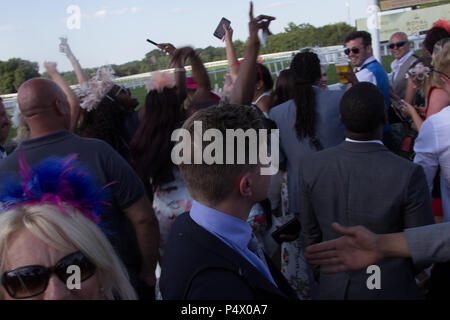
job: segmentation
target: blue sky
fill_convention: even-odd
[[[134,60],[141,60],[149,50],[155,49],[144,40],[149,38],[157,42],[171,42],[176,46],[191,45],[197,48],[209,46],[223,46],[222,42],[211,35],[222,16],[231,20],[235,39],[245,40],[248,35],[248,19],[249,1],[243,0],[157,0],[41,0],[37,1],[23,0],[0,0],[0,60],[4,61],[15,56],[40,63],[42,72],[42,64],[45,60],[57,62],[60,70],[66,71],[71,69],[69,62],[58,50],[59,37],[63,35],[67,36],[72,49],[83,67],[95,67],[106,64],[119,64]],[[366,0],[254,0],[255,14],[269,14],[278,18],[271,24],[271,32],[276,33],[281,32],[291,20],[294,24],[309,23],[315,26],[320,26],[335,22],[348,21],[347,1],[350,8],[350,18],[353,25],[355,19],[365,17]],[[81,27],[78,31],[68,29],[66,21],[69,16],[66,11],[70,5],[77,5],[82,11]]]

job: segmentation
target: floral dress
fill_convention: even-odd
[[[153,207],[154,210],[159,223],[160,235],[160,255],[163,256],[164,248],[172,226],[176,218],[183,213],[190,211],[192,204],[192,199],[187,189],[184,184],[181,174],[178,169],[174,169],[174,174],[175,180],[159,187],[154,194]]]
[[[309,280],[310,268],[304,256],[305,247],[300,236],[297,240],[290,242],[283,242],[281,246],[281,271],[291,286],[297,293],[300,299],[305,300],[310,300],[311,298]],[[292,215],[288,211],[288,191],[286,178],[286,174],[281,190],[282,208],[282,217],[283,223],[285,223],[292,219]]]

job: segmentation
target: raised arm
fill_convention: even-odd
[[[255,73],[257,56],[259,51],[260,43],[258,36],[259,29],[267,29],[271,21],[275,19],[274,17],[263,15],[254,18],[253,13],[253,3],[250,1],[250,10],[249,17],[250,15],[249,30],[250,34],[249,41],[244,60],[241,64],[239,69],[239,73],[233,88],[231,96],[231,103],[246,105],[250,105],[253,97],[256,80]]]
[[[197,53],[193,49],[188,56],[190,58],[190,62],[192,69],[192,73],[195,80],[198,86],[198,87],[192,99],[192,105],[193,105],[208,101],[210,100],[210,96],[211,86],[210,79],[206,69],[201,59]]]
[[[71,63],[77,78],[78,82],[80,85],[84,83],[88,82],[89,79],[82,69],[80,64],[72,52],[70,47],[67,42],[64,44],[60,44],[60,48],[62,52],[66,54],[67,57]]]
[[[69,103],[70,109],[71,120],[70,129],[71,131],[75,131],[77,124],[80,112],[80,103],[75,93],[64,80],[57,70],[57,64],[54,62],[44,62],[44,66],[46,70],[49,74],[53,81],[55,81],[58,85],[63,91],[66,95]]]
[[[187,95],[186,88],[186,72],[184,68],[185,64],[186,54],[185,50],[177,50],[172,44],[168,43],[162,43],[158,45],[161,50],[165,52],[169,55],[171,59],[170,63],[171,67],[175,68],[174,74],[176,83],[176,90],[180,103],[184,101]]]
[[[227,27],[224,23],[223,28],[225,32],[224,40],[226,44],[226,52],[228,63],[228,64],[230,71],[231,79],[233,83],[235,82],[238,75],[239,69],[239,64],[235,48],[232,41],[233,31],[232,27],[227,28]]]

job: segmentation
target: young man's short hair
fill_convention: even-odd
[[[371,34],[365,31],[353,31],[349,33],[345,39],[344,45],[350,41],[353,40],[360,38],[362,38],[364,47],[366,47],[372,44],[372,41]]]
[[[237,152],[235,143],[234,152],[234,164],[226,164],[226,129],[241,129],[245,132],[249,129],[255,129],[257,133],[259,129],[264,129],[264,124],[260,115],[255,111],[253,107],[239,105],[226,104],[214,106],[204,109],[198,111],[187,120],[182,127],[190,133],[191,138],[192,151],[194,151],[194,122],[200,121],[202,124],[202,130],[204,134],[208,129],[217,129],[222,133],[223,139],[223,152],[224,164],[207,164],[202,161],[202,164],[194,164],[194,152],[191,152],[191,164],[187,164],[183,163],[179,165],[184,181],[191,195],[194,199],[204,201],[208,204],[216,204],[225,199],[231,192],[236,183],[239,176],[246,172],[250,172],[257,169],[258,164],[249,164],[249,139],[245,139],[245,164],[236,164]],[[203,142],[201,150],[202,154],[205,148],[211,142]],[[260,148],[256,148],[258,153]]]
[[[373,133],[381,125],[386,125],[386,110],[384,97],[380,90],[374,84],[367,82],[361,82],[355,85],[344,94],[340,104],[340,108],[341,120],[348,131],[355,133]]]

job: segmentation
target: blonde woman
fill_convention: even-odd
[[[405,102],[405,106],[402,110],[412,118],[417,129],[419,131],[425,119],[426,119],[432,115],[437,113],[450,104],[450,98],[443,88],[443,83],[441,79],[442,76],[449,77],[450,75],[450,44],[448,41],[433,59],[431,69],[419,64],[409,71],[410,76],[423,79],[424,85],[424,94],[427,93],[426,102],[425,115],[424,120],[413,106]]]
[[[87,300],[138,299],[129,281],[126,269],[98,225],[102,211],[103,199],[106,195],[105,189],[94,184],[94,178],[73,157],[63,158],[48,158],[33,168],[29,168],[21,156],[21,181],[15,180],[10,177],[3,181],[1,197],[3,212],[0,213],[0,288],[0,299],[77,300]]]

